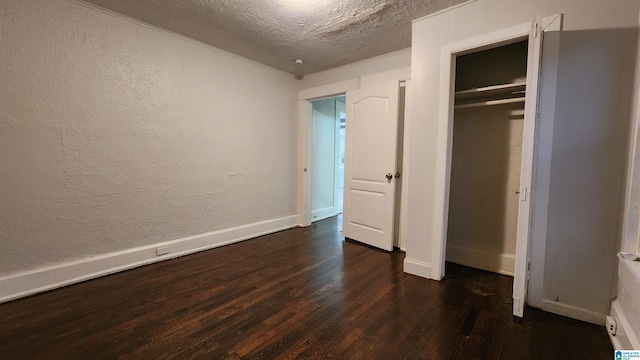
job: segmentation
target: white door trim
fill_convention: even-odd
[[[298,190],[297,203],[298,225],[302,227],[310,226],[312,222],[311,193],[311,184],[312,182],[310,168],[312,160],[312,101],[325,98],[344,95],[348,91],[357,89],[357,80],[349,80],[337,83],[306,89],[299,91],[298,112],[298,151],[297,176]]]
[[[341,125],[340,118],[340,112],[338,108],[338,103],[340,102],[336,98],[334,112],[335,110],[335,132],[334,139],[335,137],[334,150],[334,199],[333,208],[334,216],[340,214],[343,210],[343,203],[340,207],[338,201],[339,197],[343,196],[343,190],[341,191],[339,187],[340,177],[340,143],[341,145],[340,136],[340,129]],[[345,109],[344,113],[346,114],[346,99],[345,102]]]
[[[469,52],[491,48],[525,39],[530,35],[531,23],[521,25],[478,36],[443,46],[441,52],[441,71],[439,103],[437,157],[436,172],[436,196],[435,209],[440,212],[440,216],[435,219],[433,239],[440,239],[433,242],[433,265],[431,274],[433,279],[440,280],[444,275],[445,258],[447,234],[451,164],[452,152],[454,106],[455,76],[455,62],[456,56]]]

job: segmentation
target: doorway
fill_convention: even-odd
[[[458,264],[507,275],[514,276],[521,172],[528,48],[528,39],[513,43],[456,57],[452,150],[446,260]]]
[[[317,200],[313,202],[314,186],[323,183],[313,176],[322,171],[317,169],[318,163],[313,157],[326,152],[313,151],[314,137],[316,142],[323,137],[315,137],[319,131],[314,128],[314,102],[317,110],[319,101],[339,97],[335,107],[340,108],[343,99],[346,108],[344,121],[338,122],[336,138],[342,139],[342,128],[344,124],[344,163],[340,155],[334,174],[342,175],[341,165],[344,164],[344,190],[342,231],[346,238],[391,252],[395,244],[403,250],[404,243],[401,237],[394,242],[394,235],[402,236],[403,232],[396,229],[396,223],[402,223],[406,214],[395,216],[403,208],[396,202],[397,184],[401,182],[401,168],[396,165],[402,162],[397,146],[401,137],[398,133],[400,109],[405,106],[399,104],[400,93],[404,94],[403,86],[407,86],[404,80],[390,81],[385,77],[384,81],[374,82],[361,88],[356,81],[302,90],[299,96],[299,163],[299,188],[298,205],[301,226],[309,226],[315,221],[332,215],[322,214],[316,210],[325,209],[330,212],[329,200],[324,205]],[[341,175],[334,183],[339,187],[342,183]],[[336,195],[334,204],[340,204],[340,194]],[[323,174],[328,178],[333,170],[329,169]],[[341,148],[333,154],[343,154]],[[340,214],[339,209],[332,214]],[[342,116],[335,117],[341,120]]]
[[[311,218],[313,222],[339,215],[343,210],[345,139],[345,128],[346,118],[345,95],[311,101],[312,113],[311,123],[312,128],[311,169]]]
[[[522,151],[520,173],[520,186],[517,191],[518,205],[515,254],[514,259],[513,314],[518,317],[522,317],[527,299],[527,293],[530,265],[529,249],[532,218],[532,197],[541,195],[540,191],[534,194],[532,188],[536,167],[538,103],[542,76],[548,86],[545,91],[554,91],[556,72],[554,67],[546,68],[547,72],[542,75],[542,46],[545,33],[549,31],[558,32],[562,30],[562,15],[559,14],[508,28],[476,36],[443,46],[441,50],[441,66],[438,129],[438,155],[436,167],[437,181],[436,185],[440,192],[435,198],[436,208],[441,210],[434,226],[434,236],[437,240],[433,244],[433,259],[430,277],[439,280],[445,275],[445,263],[447,248],[449,207],[453,150],[454,124],[455,106],[464,105],[456,101],[474,93],[481,94],[489,94],[496,90],[500,92],[507,88],[518,93],[516,81],[512,83],[486,86],[482,88],[462,89],[456,94],[456,73],[457,58],[466,55],[528,40],[525,85],[523,96],[511,95],[515,98],[524,97],[524,123],[522,133]],[[487,99],[485,105],[494,105],[520,102],[520,99]],[[557,48],[544,49],[552,54],[557,53]]]

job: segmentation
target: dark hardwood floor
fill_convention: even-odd
[[[512,322],[510,296],[513,278],[451,264],[447,265],[447,278],[440,283],[402,273],[403,252],[384,253],[343,239],[338,229],[338,219],[328,219],[305,229],[293,229],[248,241],[120,273],[0,305],[0,359],[284,359],[331,358],[354,359],[611,359],[613,350],[604,328],[527,308],[523,324]]]

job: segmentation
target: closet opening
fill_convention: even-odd
[[[446,244],[446,261],[512,276],[515,270],[516,244],[518,233],[518,215],[521,198],[520,189],[521,169],[523,154],[523,140],[528,49],[529,45],[527,39],[505,45],[455,56],[455,84],[448,217]]]
[[[344,177],[345,135],[346,108],[344,95],[311,101],[312,109],[311,123],[312,129],[311,168],[311,221],[313,222],[336,216],[342,213],[343,209]]]

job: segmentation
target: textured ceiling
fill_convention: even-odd
[[[312,73],[346,64],[409,47],[411,40],[411,21],[415,19],[460,3],[467,0],[84,0],[87,2],[189,37],[298,76]],[[293,63],[297,59],[304,59],[304,64],[300,66]]]

